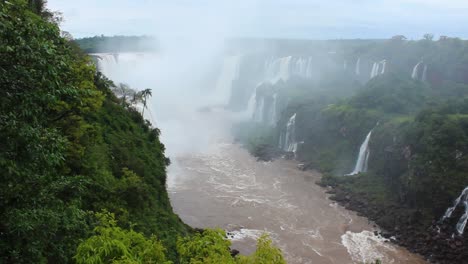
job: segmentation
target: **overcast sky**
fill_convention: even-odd
[[[468,0],[263,0],[111,0],[49,0],[49,9],[62,12],[65,20],[62,25],[62,29],[70,32],[75,38],[98,35],[127,35],[182,36],[215,35],[221,37],[252,37],[334,39],[341,38],[387,38],[400,33],[412,39],[418,39],[425,33],[432,33],[437,36],[444,35],[468,38]]]

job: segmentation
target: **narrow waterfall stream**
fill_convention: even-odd
[[[458,206],[463,205],[464,209],[464,213],[463,214],[459,219],[457,223],[455,228],[456,228],[458,235],[463,235],[468,219],[468,187],[466,187],[456,199],[453,206],[448,208],[445,213],[441,220],[441,222],[442,222],[447,219],[452,217],[453,212],[457,209]]]
[[[355,175],[361,172],[366,172],[368,167],[368,161],[370,153],[369,145],[369,141],[372,133],[372,129],[367,135],[363,143],[361,144],[357,160],[353,171],[346,175]]]

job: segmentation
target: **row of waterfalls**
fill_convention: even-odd
[[[288,81],[293,76],[300,77],[306,79],[317,79],[319,76],[316,63],[313,57],[299,57],[287,56],[289,57],[274,58],[270,58],[265,61],[264,68],[264,75],[261,79],[259,86],[267,83],[274,84],[281,80],[284,81]],[[381,61],[373,63],[368,80],[372,79],[380,75],[384,75],[387,71],[388,64],[386,59],[381,60]],[[420,62],[414,66],[411,75],[414,80],[426,81],[427,77],[428,66],[422,62]],[[357,58],[353,73],[357,76],[361,76],[362,67],[361,58]],[[256,122],[262,121],[273,125],[278,120],[262,119],[257,118],[260,116],[268,117],[264,114],[256,114]],[[266,105],[262,99],[256,100],[256,105],[261,104],[264,108]],[[264,110],[259,106],[255,107],[255,111],[267,112],[272,110]],[[343,70],[348,70],[347,61],[344,61],[343,66]],[[252,96],[256,97],[258,95],[254,94]]]
[[[281,81],[285,82],[289,80],[293,77],[314,81],[318,80],[322,72],[323,68],[331,68],[330,64],[335,64],[332,68],[339,71],[343,71],[352,72],[358,79],[369,80],[386,73],[388,69],[388,61],[384,59],[377,62],[373,62],[369,75],[366,77],[362,75],[363,65],[365,69],[369,69],[368,63],[364,64],[361,58],[356,58],[354,69],[348,69],[348,61],[345,60],[341,70],[330,57],[322,57],[318,58],[310,56],[306,57],[298,56],[287,56],[283,57],[270,57],[265,59],[264,63],[259,65],[261,69],[254,73],[255,77],[249,77],[257,80],[257,87],[246,85],[239,87],[252,95],[245,97],[248,102],[246,109],[255,122],[266,124],[273,126],[277,123],[280,110],[277,105],[278,102],[277,97],[278,91],[271,91],[269,94],[265,93],[258,93],[260,86],[268,85],[272,86]],[[233,84],[244,77],[245,73],[241,71],[242,64],[249,59],[240,55],[226,57],[219,75],[214,93],[216,97],[223,98],[225,100],[218,100],[220,104],[227,105],[230,101],[232,92],[237,88]],[[410,76],[416,80],[425,81],[427,77],[428,66],[421,61],[414,66]],[[114,60],[113,57],[105,57],[104,60]]]

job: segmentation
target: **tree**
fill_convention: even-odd
[[[78,139],[86,130],[82,115],[99,109],[103,99],[102,95],[93,84],[93,68],[87,59],[77,55],[60,35],[60,31],[56,24],[48,22],[30,10],[29,3],[38,10],[43,7],[40,2],[35,3],[16,0],[0,1],[0,83],[0,137],[4,140],[0,140],[0,217],[1,221],[0,262],[9,263],[66,263],[78,243],[77,238],[85,236],[89,226],[86,222],[87,214],[80,205],[86,179],[81,175],[72,171],[71,165],[82,157],[83,149]]]
[[[147,109],[147,101],[148,97],[151,97],[152,95],[151,89],[146,89],[144,90],[139,92],[141,95],[143,105],[143,109],[142,114],[144,117],[144,111],[146,107]]]
[[[432,41],[434,39],[434,35],[429,33],[425,34],[424,34],[423,38],[425,39],[423,40]]]
[[[152,263],[157,264],[172,264],[166,258],[165,253],[165,249],[161,243],[153,235],[148,239],[140,233],[130,230],[126,230],[118,227],[114,215],[105,211],[96,215],[100,223],[94,230],[95,234],[87,239],[79,245],[77,252],[74,258],[78,264],[96,264],[119,263],[123,264],[127,263],[142,264]]]
[[[136,91],[132,89],[131,89],[129,85],[124,83],[121,83],[112,89],[116,96],[121,98],[121,103],[124,107],[127,103],[128,98],[132,98],[131,101],[135,101],[138,99],[134,96],[136,95]]]
[[[235,264],[234,260],[230,254],[229,248],[230,246],[230,241],[226,239],[226,235],[224,231],[219,229],[212,230],[208,229],[200,233],[196,233],[193,237],[179,238],[177,245],[177,251],[179,252],[181,264],[218,264],[216,263]]]
[[[286,264],[286,261],[284,259],[280,250],[272,245],[271,239],[265,233],[257,240],[257,248],[255,252],[250,256],[246,257],[242,256],[239,257],[237,263],[242,264],[261,264],[265,263],[274,264]]]
[[[397,41],[403,41],[407,39],[404,35],[396,35],[394,36],[390,39]]]
[[[265,234],[258,239],[257,246],[257,250],[250,256],[239,256],[233,257],[230,253],[230,241],[226,239],[226,235],[224,231],[219,229],[211,230],[206,228],[202,233],[198,233],[191,237],[180,238],[177,244],[177,249],[179,253],[181,264],[215,264],[219,263],[234,264],[262,264],[266,263],[271,264],[286,264],[280,250],[272,245],[271,239]]]

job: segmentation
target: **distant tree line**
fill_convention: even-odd
[[[159,50],[159,45],[157,39],[153,37],[147,36],[106,36],[102,35],[100,36],[88,37],[74,40],[78,45],[81,49],[87,53],[107,53],[130,52],[153,52]]]

